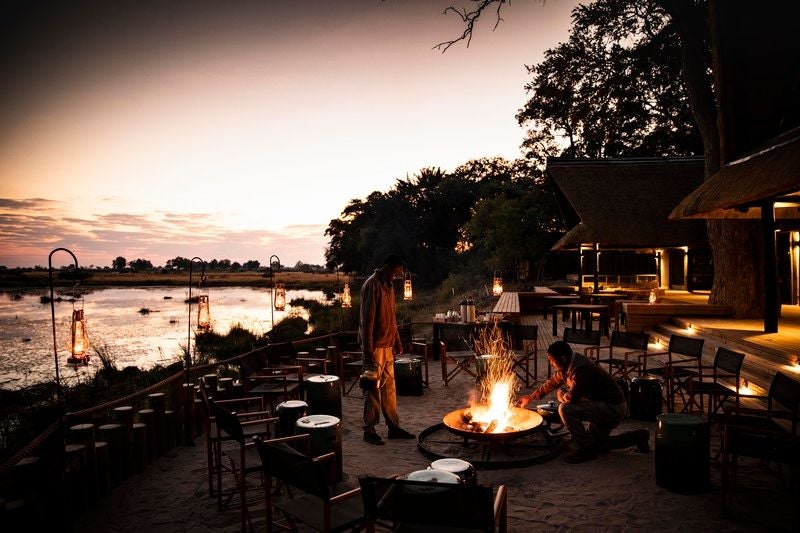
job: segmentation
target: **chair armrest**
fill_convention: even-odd
[[[257,425],[264,424],[269,424],[278,422],[279,418],[275,417],[266,418],[262,419],[245,421],[240,422],[240,425],[244,427]]]
[[[359,495],[362,493],[360,487],[356,487],[345,492],[337,495],[331,496],[329,501],[332,505]]]
[[[725,410],[726,416],[730,415],[731,417],[735,417],[737,415],[741,415],[758,416],[766,418],[775,418],[787,420],[791,420],[795,417],[791,412],[787,411],[740,407],[738,409],[734,406],[727,406]]]
[[[326,462],[335,459],[337,453],[333,452],[329,452],[315,457],[312,460],[316,462]]]
[[[306,357],[296,357],[295,359],[296,361],[309,362],[328,362],[328,360],[324,358]]]
[[[507,511],[507,493],[505,485],[499,485],[495,496],[493,508],[494,510],[494,516],[497,528],[500,533],[506,533]]]
[[[242,423],[245,422],[245,418],[256,416],[265,417],[270,417],[271,413],[270,411],[263,410],[259,411],[236,413]]]
[[[597,353],[597,357],[599,358],[601,351],[607,349],[609,352],[609,357],[613,351],[613,347],[610,345],[604,345],[602,346],[598,346],[587,348],[587,350],[591,350],[596,352]]]
[[[259,403],[263,404],[263,398],[258,396],[248,397],[230,399],[220,400],[215,400],[215,403],[223,405],[231,405],[251,403]]]

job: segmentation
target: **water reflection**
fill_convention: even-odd
[[[95,290],[85,296],[83,303],[91,345],[96,347],[105,346],[116,362],[117,367],[134,366],[148,368],[158,364],[169,364],[180,360],[187,341],[188,308],[185,300],[189,295],[186,287],[152,287],[148,288],[115,288]],[[18,299],[15,293],[7,293],[0,300],[0,388],[16,388],[54,378],[52,329],[49,304],[40,303],[38,295],[28,294]],[[213,330],[224,334],[236,323],[259,335],[271,330],[269,290],[264,288],[238,287],[214,288],[208,291]],[[55,304],[58,349],[62,380],[68,384],[92,376],[101,365],[92,348],[89,366],[76,369],[67,366],[66,361],[73,304],[65,300]],[[323,291],[288,290],[287,299],[325,300]],[[305,309],[287,304],[285,311],[274,311],[276,323],[288,315],[297,314],[307,319],[309,315]],[[197,308],[194,304],[192,321],[195,328]],[[140,309],[149,309],[149,313],[140,313]]]

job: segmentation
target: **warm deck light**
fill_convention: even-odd
[[[498,297],[502,294],[503,290],[503,280],[500,271],[496,270],[493,274],[492,295]]]
[[[739,390],[739,394],[748,395],[753,394],[753,391],[750,389],[748,381],[746,379],[742,378],[740,383]]]
[[[651,290],[648,298],[649,304],[655,304],[657,300],[656,292],[655,290]]]
[[[349,283],[345,282],[343,289],[343,292],[341,300],[341,304],[343,308],[350,308],[352,304],[351,292],[350,291]]]
[[[89,349],[89,341],[83,309],[74,309],[72,315],[71,335],[69,347],[71,356],[67,360],[70,365],[87,365],[89,357],[88,351]]]
[[[277,283],[275,286],[275,297],[274,304],[275,310],[282,311],[286,308],[286,289],[282,283]]]
[[[412,300],[413,294],[411,275],[409,271],[406,271],[404,275],[403,292],[403,298],[406,302]]]
[[[197,323],[198,329],[206,331],[210,329],[211,325],[209,301],[209,296],[206,294],[198,296]]]

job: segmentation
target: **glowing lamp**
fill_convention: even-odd
[[[651,290],[648,298],[649,304],[655,304],[657,299],[656,293],[655,290]]]
[[[496,270],[493,275],[492,294],[497,297],[501,295],[503,291],[503,281],[500,272]]]
[[[752,390],[750,389],[748,381],[742,377],[741,382],[739,388],[739,394],[749,395],[752,394]]]
[[[413,294],[411,275],[410,272],[407,271],[404,276],[403,291],[403,299],[407,301],[412,300]]]
[[[345,283],[343,288],[343,292],[341,300],[341,304],[343,308],[350,308],[352,304],[351,292],[350,291],[349,283]]]
[[[73,310],[72,319],[70,345],[69,343],[70,356],[68,359],[68,364],[79,365],[87,365],[89,357],[88,351],[89,349],[89,340],[86,328],[86,323],[83,308],[77,310]]]
[[[197,324],[198,329],[206,331],[210,329],[211,325],[209,299],[208,295],[198,295]]]
[[[275,297],[274,304],[275,310],[284,311],[286,304],[286,291],[284,285],[281,283],[277,283],[275,286]]]

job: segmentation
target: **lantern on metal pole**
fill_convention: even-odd
[[[274,282],[274,275],[275,267],[272,265],[276,265],[279,270],[281,263],[279,257],[273,254],[270,257],[268,261],[269,265],[270,287],[270,294],[271,304],[270,308],[271,314],[271,325],[270,329],[274,329],[275,324],[274,319],[274,309],[283,310],[285,306],[285,290],[281,283],[281,289],[283,289],[283,304],[279,309],[277,306],[277,293],[276,295],[277,288]]]
[[[342,299],[342,308],[350,308],[352,305],[352,299],[350,287],[348,282],[346,281],[343,288]]]
[[[72,316],[70,342],[68,346],[70,350],[70,356],[66,361],[71,365],[79,366],[80,365],[88,365],[89,356],[88,352],[89,348],[89,341],[84,313],[84,309],[73,309]]]
[[[209,298],[209,294],[200,294],[198,298],[197,327],[203,331],[208,331],[211,326],[210,311]]]
[[[63,393],[60,381],[60,374],[58,356],[58,345],[56,333],[55,309],[54,305],[55,301],[54,292],[52,258],[55,253],[61,251],[68,253],[73,259],[76,276],[79,268],[78,261],[74,253],[68,249],[61,247],[51,251],[48,257],[49,284],[53,342],[56,386],[56,396],[58,404],[63,409]],[[79,340],[82,344],[78,346],[77,353],[82,356],[88,348],[88,337],[86,336],[85,321],[82,308],[77,316],[75,310],[73,310],[73,321],[71,331],[71,337],[73,341],[70,346],[72,356],[75,356],[75,340]],[[78,330],[76,330],[76,318],[80,325]],[[76,278],[75,282],[76,286],[78,282]]]
[[[184,364],[185,378],[185,382],[188,386],[190,382],[190,372],[192,360],[191,349],[191,341],[192,305],[193,301],[192,292],[193,265],[196,260],[200,262],[201,266],[201,273],[198,287],[205,281],[205,261],[198,257],[194,257],[190,260],[189,267],[189,296],[187,301],[188,303],[188,322],[187,345]]]
[[[501,273],[499,270],[495,270],[493,274],[492,293],[493,296],[498,297],[502,294],[503,290],[503,281]]]
[[[412,281],[410,271],[406,271],[404,275],[403,286],[403,298],[406,302],[412,300],[413,294]]]

